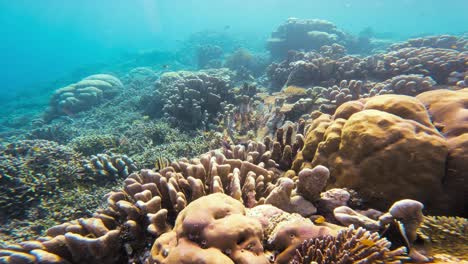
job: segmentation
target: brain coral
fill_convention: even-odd
[[[111,75],[105,74],[98,74],[89,76],[78,82],[59,89],[55,91],[50,101],[50,107],[45,116],[49,120],[58,115],[70,115],[90,108],[102,102],[102,100],[111,98],[117,94],[123,87],[123,85],[119,79]]]
[[[356,190],[372,208],[383,209],[389,206],[391,202],[405,198],[410,198],[423,202],[429,211],[441,213],[463,213],[465,204],[463,194],[466,189],[467,153],[468,149],[467,144],[466,111],[468,96],[468,88],[459,91],[437,90],[424,93],[417,98],[400,95],[384,95],[358,101],[347,102],[339,107],[333,116],[322,114],[316,117],[309,126],[305,138],[304,148],[297,156],[292,166],[296,171],[302,167],[313,167],[317,165],[323,165],[329,168],[331,173],[327,188],[335,188],[344,187]]]

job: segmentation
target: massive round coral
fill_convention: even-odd
[[[293,168],[297,170],[302,167],[312,167],[318,165],[329,167],[331,175],[327,188],[344,187],[355,189],[371,207],[382,209],[387,207],[394,201],[405,198],[410,198],[423,202],[429,211],[440,213],[463,213],[464,201],[461,197],[466,189],[466,159],[467,148],[466,144],[467,130],[464,124],[468,95],[468,89],[458,91],[438,90],[424,93],[416,98],[400,95],[385,95],[346,103],[339,107],[333,116],[323,114],[319,116],[310,124],[305,140],[305,146],[294,162]],[[431,98],[445,98],[439,101]]]

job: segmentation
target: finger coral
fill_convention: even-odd
[[[468,252],[468,221],[466,218],[456,217],[434,216],[425,216],[422,224],[417,231],[417,233],[425,242],[429,243],[429,247],[432,251],[432,253],[439,254],[447,254],[467,260]]]

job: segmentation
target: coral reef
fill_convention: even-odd
[[[366,79],[368,71],[366,61],[358,57],[352,56],[333,55],[329,53],[325,56],[316,52],[300,52],[290,51],[286,60],[276,63],[272,63],[267,69],[267,75],[273,88],[276,89],[284,86],[293,85],[305,87],[316,85],[332,85],[342,80],[357,79]],[[339,53],[342,51],[335,51]]]
[[[278,58],[284,58],[289,50],[304,50],[308,51],[313,50],[318,50],[323,46],[328,45],[332,45],[333,43],[344,44],[346,43],[346,37],[345,33],[337,29],[335,25],[329,21],[316,19],[306,20],[302,20],[295,18],[289,18],[285,23],[281,25],[271,34],[271,38],[267,42],[267,47],[273,57]]]
[[[331,21],[291,19],[274,31],[268,42],[269,58],[264,49],[234,40],[227,24],[222,32],[200,32],[181,43],[178,54],[153,50],[124,55],[111,66],[99,66],[99,73],[55,91],[52,97],[16,103],[23,109],[32,108],[21,115],[16,111],[0,120],[0,136],[10,143],[0,144],[0,263],[7,263],[391,263],[466,260],[466,218],[426,217],[423,213],[466,216],[466,172],[468,168],[468,89],[466,36],[439,36],[414,39],[391,46],[387,51],[379,50],[391,42],[374,39],[371,28],[356,37],[339,30]],[[54,87],[72,82],[88,75],[91,69],[81,69],[71,78],[56,83]],[[50,98],[50,107],[41,120],[42,108]]]
[[[58,188],[72,183],[74,178],[81,168],[80,163],[80,156],[71,149],[60,145],[54,142],[42,140],[26,140],[9,144],[0,150],[0,209],[1,207],[0,219],[4,221],[9,218],[21,216],[27,210],[45,196],[50,196]]]
[[[187,129],[202,128],[207,126],[223,108],[223,104],[229,97],[229,92],[231,88],[230,77],[230,72],[224,68],[219,70],[213,70],[194,72],[181,71],[177,72],[171,72],[163,74],[156,84],[154,99],[151,103],[161,108],[150,114],[157,116],[162,114],[170,123]]]
[[[418,48],[423,47],[435,48],[448,49],[452,49],[460,51],[468,51],[468,40],[467,36],[463,36],[457,37],[459,36],[445,35],[439,35],[437,36],[432,36],[410,39],[401,43],[392,44],[389,48],[391,50],[398,50],[404,48],[414,47]]]
[[[223,52],[222,48],[216,45],[203,45],[198,47],[196,52],[197,54],[197,59],[198,67],[199,69],[210,68],[219,68],[221,65],[221,57],[223,53]]]
[[[316,85],[329,86],[336,84],[343,80],[360,80],[364,81],[368,80],[383,81],[399,75],[411,75],[416,74],[430,77],[440,84],[447,84],[450,82],[458,82],[465,79],[461,74],[465,72],[468,59],[465,52],[461,52],[456,50],[420,47],[422,48],[404,48],[385,53],[372,55],[364,58],[353,56],[342,56],[342,52],[338,50],[336,56],[327,52],[321,54],[316,52],[303,52],[289,51],[286,59],[278,63],[274,61],[267,69],[267,76],[271,84],[273,89],[278,89],[284,86],[293,85],[305,87]],[[461,82],[459,86],[464,86]]]
[[[369,70],[369,74],[380,79],[386,79],[403,74],[420,74],[432,77],[438,84],[447,84],[450,73],[457,71],[465,72],[468,58],[465,52],[448,49],[422,47],[420,48],[404,48],[382,54],[373,55],[364,59]]]
[[[330,169],[330,179],[326,188],[350,188],[357,191],[369,207],[381,210],[389,207],[388,202],[408,198],[415,199],[424,203],[430,212],[444,212],[463,213],[463,197],[465,163],[467,149],[465,145],[466,130],[462,121],[454,121],[464,117],[465,107],[462,102],[466,101],[466,89],[458,91],[436,90],[424,93],[415,98],[401,95],[384,95],[345,103],[338,108],[333,116],[317,113],[308,128],[305,138],[304,148],[298,153],[292,166],[297,172],[302,168],[311,168],[318,165],[323,165]],[[441,100],[436,98],[446,98]]]
[[[72,139],[67,145],[76,151],[81,153],[87,156],[92,155],[97,153],[101,153],[116,146],[118,142],[116,137],[112,135],[106,134],[95,134],[91,135],[78,136]]]
[[[398,94],[414,96],[427,91],[432,90],[436,83],[431,77],[415,74],[408,75],[399,75],[380,83],[375,84],[369,91],[369,93],[363,95],[363,97],[367,97],[372,96],[386,94]]]
[[[391,250],[390,247],[391,243],[384,238],[381,238],[378,233],[372,233],[360,227],[356,229],[352,226],[347,229],[339,232],[336,237],[330,236],[326,236],[321,238],[317,238],[305,241],[298,250],[291,263],[319,263],[323,264],[332,263],[402,263],[402,260],[406,260],[404,247]]]
[[[89,76],[78,82],[56,90],[50,101],[50,107],[45,114],[45,119],[49,121],[59,115],[72,115],[76,113],[90,108],[99,104],[104,100],[114,97],[123,87],[123,85],[119,79],[113,76],[105,74],[98,74]]]

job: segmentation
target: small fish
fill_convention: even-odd
[[[361,239],[359,242],[364,245],[368,247],[371,247],[375,245],[375,242],[369,239]]]
[[[154,166],[156,171],[159,171],[167,167],[171,164],[171,161],[168,159],[161,156],[159,156],[155,162]]]
[[[37,146],[35,147],[34,147],[31,149],[35,152],[40,152],[41,150],[41,148]]]
[[[459,48],[455,45],[450,46],[451,49],[455,49]]]
[[[326,223],[326,221],[325,217],[321,216],[320,216],[314,220],[314,223],[319,224],[323,224],[325,221]]]
[[[161,68],[166,69],[167,69],[171,66],[167,64],[165,64],[161,66]]]
[[[226,30],[230,29],[230,25],[226,25],[225,27],[224,25],[224,30]]]

